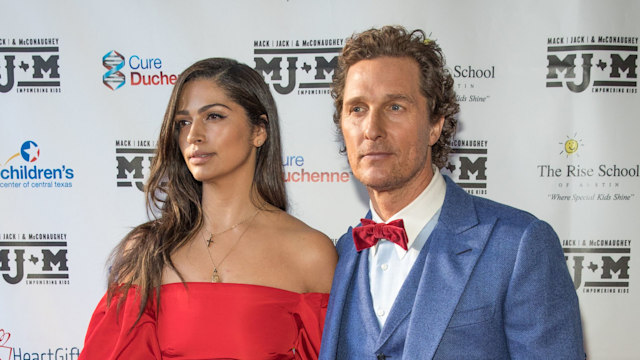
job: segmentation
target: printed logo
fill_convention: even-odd
[[[11,336],[10,333],[0,328],[0,360],[27,360],[32,359],[34,360],[39,359],[44,360],[46,355],[46,359],[73,360],[78,359],[80,351],[79,347],[59,347],[54,350],[50,348],[46,350],[30,351],[25,351],[21,348],[13,348],[8,345],[8,341]]]
[[[447,165],[442,170],[443,173],[449,175],[459,186],[463,188],[469,193],[475,195],[487,195],[487,166],[488,140],[465,140],[453,139],[451,146],[451,151]]]
[[[578,155],[577,150],[583,146],[582,140],[577,138],[577,133],[572,137],[567,136],[567,139],[563,142],[559,142],[563,147],[560,154],[565,154],[568,159],[571,156],[575,156],[579,157],[579,153]]]
[[[311,171],[305,170],[305,158],[301,155],[286,155],[283,159],[283,163],[285,172],[284,177],[285,177],[284,181],[295,183],[301,182],[314,183],[345,183],[351,180],[350,172],[346,171]]]
[[[451,74],[455,80],[456,99],[460,103],[466,102],[471,103],[487,103],[491,96],[483,92],[482,86],[488,81],[496,79],[496,72],[495,65],[485,66],[461,65],[455,65],[452,70]]]
[[[72,347],[63,347],[43,349],[36,349],[24,350],[18,347],[14,348],[14,356],[11,360],[38,360],[36,359],[45,360],[45,359],[50,360],[56,359],[63,360],[77,360],[79,357],[80,349],[74,346]],[[0,358],[0,360],[5,360],[1,358]]]
[[[26,285],[64,285],[69,284],[69,272],[67,254],[67,234],[63,233],[2,233],[0,244],[0,273],[6,283],[14,285],[22,282],[26,278]]]
[[[16,93],[61,93],[60,85],[59,56],[58,38],[0,38],[0,53],[4,54],[0,59],[0,93],[7,93],[16,88]]]
[[[117,173],[116,177],[117,181],[117,187],[130,187],[134,186],[139,190],[144,192],[144,186],[155,152],[156,145],[155,141],[145,140],[115,140],[116,150]]]
[[[637,93],[637,81],[638,37],[616,36],[560,36],[547,38],[547,88],[567,87],[572,92],[579,93],[586,90],[591,86],[592,93]]]
[[[111,50],[102,57],[102,64],[107,70],[102,77],[104,85],[112,90],[117,90],[124,86],[127,82],[127,71],[129,76],[129,82],[130,86],[159,86],[174,85],[178,77],[176,74],[165,73],[163,69],[163,62],[161,58],[132,55],[127,57],[121,53],[115,50]]]
[[[103,83],[112,90],[118,89],[124,85],[126,81],[126,77],[120,70],[124,67],[125,59],[123,55],[114,50],[108,53],[103,56],[103,66],[109,70],[103,75]]]
[[[482,68],[476,68],[469,65],[465,66],[459,65],[455,65],[453,69],[453,78],[474,79],[495,79],[495,66],[493,66]]]
[[[24,160],[28,162],[33,162],[37,160],[40,154],[40,151],[36,143],[32,141],[28,141],[24,142],[21,148],[21,154]]]
[[[151,164],[154,157],[156,144],[155,141],[143,140],[116,140],[117,187],[124,187],[129,188],[134,187],[141,191],[144,191],[144,185],[148,177]],[[306,159],[301,155],[287,155],[283,157],[284,175],[284,181],[295,183],[312,183],[330,182],[343,183],[348,182],[352,179],[350,173],[346,171],[311,171],[304,169]]]
[[[3,329],[0,329],[0,360],[12,360],[12,347],[8,346],[8,341],[11,336],[11,334]]]
[[[557,188],[547,194],[547,199],[555,201],[578,202],[589,201],[623,201],[635,199],[637,185],[634,181],[640,177],[640,164],[624,164],[608,163],[592,164],[579,155],[585,155],[584,149],[589,147],[576,132],[573,136],[566,136],[563,140],[558,142],[560,158],[571,161],[552,164],[537,164],[536,169],[536,176],[554,183]],[[624,191],[624,182],[632,182],[629,187],[632,191]],[[575,191],[566,191],[570,189]]]
[[[75,175],[74,170],[66,165],[61,165],[53,168],[37,164],[40,157],[40,148],[36,142],[27,139],[20,147],[20,151],[10,156],[4,163],[0,163],[0,189],[19,188],[71,188],[73,185],[72,181]],[[15,162],[21,162],[18,158],[22,158],[25,164],[20,165]]]
[[[272,85],[274,90],[280,94],[285,95],[289,94],[296,90],[298,95],[307,95],[330,94],[330,87],[334,71],[337,65],[337,58],[344,44],[344,39],[295,40],[254,40],[254,53],[255,69],[264,77],[266,82]]]
[[[603,240],[599,239],[585,240],[564,239],[562,242],[566,261],[573,279],[575,290],[582,289],[582,293],[599,294],[629,294],[630,278],[629,274],[631,255],[631,240]]]

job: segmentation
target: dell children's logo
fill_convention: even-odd
[[[566,87],[571,91],[577,93],[583,92],[591,86],[594,93],[637,93],[637,83],[638,37],[584,36],[572,36],[568,37],[552,37],[547,39],[547,63],[546,88]]]
[[[72,181],[75,176],[74,169],[64,164],[56,167],[43,166],[40,161],[41,151],[40,147],[35,141],[27,140],[22,143],[19,151],[8,156],[6,160],[0,164],[0,190],[14,188],[69,188],[73,186]]]

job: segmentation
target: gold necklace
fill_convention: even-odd
[[[212,274],[211,281],[213,283],[217,283],[221,282],[220,274],[218,272],[218,267],[220,267],[224,261],[229,255],[233,251],[240,241],[242,237],[251,226],[253,220],[261,209],[258,209],[251,217],[246,219],[232,227],[233,228],[249,220],[250,220],[247,226],[237,239],[235,243],[227,253],[220,261],[217,266],[214,262],[209,248],[210,241],[205,239],[205,242],[207,242],[207,252],[214,269]],[[225,232],[230,230],[232,228],[225,230]]]
[[[211,233],[213,232],[206,231],[210,233],[208,239],[205,239],[206,243],[207,243],[207,247],[210,247],[211,243],[213,243],[215,237],[225,233],[233,229],[242,224],[250,219],[252,219],[260,210],[239,222],[224,230],[216,233]],[[203,237],[204,239],[204,235],[203,233]]]

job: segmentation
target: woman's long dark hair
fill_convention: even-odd
[[[115,294],[121,294],[120,301],[125,301],[129,288],[135,284],[141,300],[138,321],[151,300],[150,295],[155,289],[157,306],[160,300],[160,288],[163,270],[167,267],[175,271],[184,283],[184,279],[175,267],[171,259],[171,254],[198,233],[203,225],[202,183],[194,179],[187,167],[180,150],[178,140],[179,131],[174,120],[177,103],[185,84],[196,79],[208,79],[223,89],[230,98],[244,108],[251,124],[255,126],[265,125],[267,138],[264,144],[257,149],[253,188],[264,202],[286,211],[287,206],[282,161],[278,115],[275,102],[262,76],[248,66],[231,59],[211,58],[195,62],[180,75],[173,89],[164,117],[154,158],[152,162],[149,179],[145,187],[148,213],[153,215],[154,219],[133,229],[114,250],[111,256],[111,267],[108,279],[108,297],[109,303]],[[251,196],[253,202],[259,197]]]

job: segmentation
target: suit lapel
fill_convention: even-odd
[[[357,261],[359,255],[355,249],[351,233],[353,227],[349,227],[347,233],[342,236],[337,245],[339,256],[339,260],[336,268],[329,300],[328,308],[325,320],[325,325],[322,339],[320,359],[335,359],[337,350],[338,339],[341,325],[342,314],[346,301],[350,284],[356,269]]]
[[[367,334],[371,335],[371,343],[375,343],[380,333],[380,327],[373,308],[373,302],[370,289],[369,268],[369,249],[360,251],[356,274],[358,297],[358,301],[355,305],[361,313],[365,328]]]
[[[430,238],[428,251],[417,290],[407,334],[403,359],[431,359],[434,355],[479,257],[493,228],[495,220],[479,224],[472,198],[463,190],[455,185],[450,179],[445,177],[447,182],[447,192],[439,221]]]
[[[399,292],[397,297],[394,302],[388,318],[385,323],[381,331],[380,337],[376,343],[376,350],[383,346],[390,336],[395,332],[398,327],[411,312],[415,300],[416,292],[420,282],[423,270],[424,264],[430,241],[426,241]],[[421,233],[417,237],[427,236]]]

